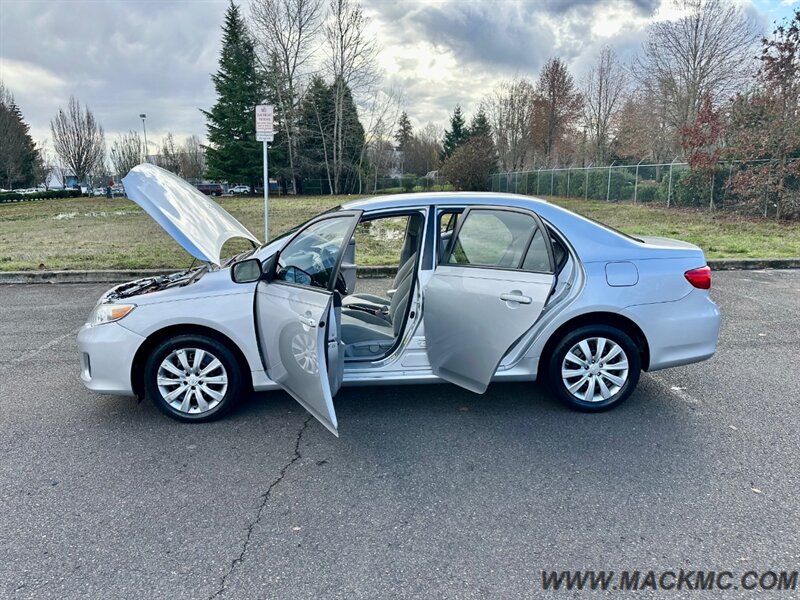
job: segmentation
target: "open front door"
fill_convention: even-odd
[[[424,290],[424,317],[427,353],[434,375],[477,393],[484,393],[504,355],[538,320],[555,282],[553,254],[549,238],[540,219],[531,211],[488,206],[468,208],[461,216],[448,248]]]
[[[338,436],[338,427],[332,399],[341,383],[344,355],[339,333],[340,304],[338,296],[343,286],[339,272],[344,250],[360,217],[360,211],[340,211],[317,219],[296,234],[280,253],[277,264],[269,282],[260,282],[257,287],[255,305],[256,326],[265,367],[270,378],[290,394],[331,432]]]

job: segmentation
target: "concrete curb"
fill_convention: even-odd
[[[0,284],[66,283],[120,283],[146,277],[173,273],[176,269],[144,269],[138,270],[26,271],[0,272]],[[800,269],[800,258],[788,258],[784,259],[711,259],[706,262],[714,271],[735,270],[794,269]],[[396,267],[388,266],[366,266],[358,268],[359,276],[365,278],[391,278],[396,274]]]
[[[800,269],[800,258],[767,258],[763,259],[708,259],[707,264],[713,270],[752,270],[775,269]]]
[[[0,285],[4,284],[87,283],[121,283],[141,278],[162,275],[176,272],[176,269],[143,269],[141,270],[93,270],[33,271],[18,271],[0,272]],[[395,276],[397,269],[391,266],[366,266],[358,268],[359,276],[365,278],[389,278]]]

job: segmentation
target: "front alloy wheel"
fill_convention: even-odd
[[[175,410],[188,414],[198,414],[211,410],[217,406],[224,397],[228,384],[227,372],[219,359],[210,352],[199,348],[180,348],[170,353],[162,362],[158,370],[157,383],[162,398]]]
[[[177,420],[196,422],[209,421],[220,417],[229,411],[240,393],[242,386],[242,372],[235,357],[229,348],[215,339],[199,335],[179,335],[163,341],[154,348],[146,362],[144,372],[146,393],[160,411]]]
[[[555,348],[551,356],[549,368],[550,379],[560,400],[573,409],[593,412],[607,410],[623,402],[634,390],[638,382],[641,366],[639,351],[632,339],[624,332],[612,326],[599,325],[582,327],[565,336]]]

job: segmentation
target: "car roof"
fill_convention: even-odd
[[[531,208],[537,209],[543,206],[553,206],[544,200],[515,194],[482,192],[423,192],[417,193],[398,194],[379,196],[355,200],[342,205],[342,209],[378,210],[386,208],[400,208],[424,205],[489,205]]]
[[[485,192],[423,192],[380,196],[355,200],[342,204],[341,209],[363,210],[369,212],[395,208],[409,208],[432,205],[443,206],[492,206],[522,208],[532,210],[562,233],[573,246],[583,261],[608,259],[629,254],[633,250],[640,246],[634,239],[571,211],[541,199],[517,194]]]

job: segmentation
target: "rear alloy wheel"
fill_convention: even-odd
[[[200,422],[216,419],[229,411],[239,394],[241,386],[241,371],[234,356],[228,348],[214,339],[195,335],[181,335],[166,340],[157,346],[148,358],[145,367],[145,386],[147,394],[159,410],[171,417],[181,421]]]
[[[549,371],[550,380],[560,400],[573,409],[590,412],[597,412],[610,409],[624,401],[634,390],[638,382],[641,366],[638,348],[625,332],[610,326],[599,325],[582,327],[570,333],[556,346],[550,360]]]

